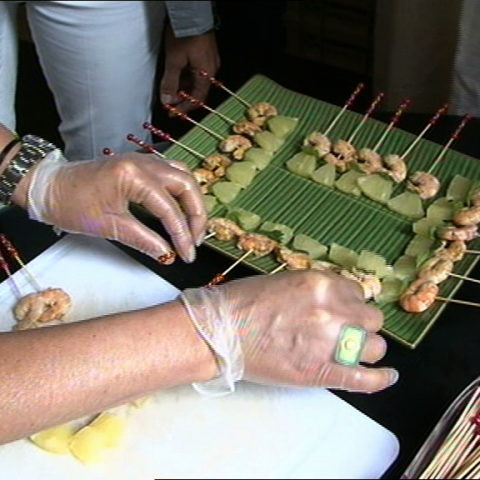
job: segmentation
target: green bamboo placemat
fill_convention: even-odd
[[[256,74],[237,93],[250,103],[266,101],[275,105],[281,114],[300,118],[297,127],[287,139],[268,167],[258,173],[248,188],[243,190],[228,207],[238,207],[257,213],[262,219],[285,224],[294,229],[295,234],[304,233],[327,245],[336,243],[356,251],[367,250],[380,254],[391,264],[404,253],[406,247],[413,237],[412,220],[390,211],[387,207],[365,197],[355,197],[295,175],[285,169],[285,162],[300,150],[304,137],[313,131],[323,131],[340,109],[338,106],[326,103],[284,88],[266,77]],[[416,347],[441,314],[447,304],[438,301],[422,314],[408,314],[396,304],[381,306],[385,317],[384,332],[410,348]],[[443,196],[448,185],[455,174],[461,174],[473,180],[480,179],[480,161],[450,149],[433,173],[441,180],[442,187],[436,198]],[[406,159],[409,171],[427,170],[443,147],[428,140],[421,140]],[[196,125],[179,140],[205,156],[217,151],[218,140]],[[368,118],[354,142],[356,148],[373,147],[386,127],[385,123]],[[395,127],[378,151],[382,154],[403,152],[416,136]],[[348,138],[363,116],[347,110],[330,134],[330,139]],[[245,118],[245,106],[231,96],[216,110],[237,121]],[[205,244],[233,259],[239,258],[244,253],[235,247],[234,243],[209,239]],[[202,120],[202,124],[223,136],[230,135],[230,126],[217,115],[209,114]],[[250,257],[243,263],[262,273],[269,273],[279,264],[270,256],[256,259]],[[183,161],[193,169],[199,167],[201,161],[180,147],[172,146],[165,152],[169,156]],[[468,275],[477,262],[476,256],[466,255],[462,261],[455,264],[455,274]],[[451,299],[463,281],[450,278],[441,284],[440,295]],[[211,216],[223,216],[227,207],[219,205],[211,212]],[[393,197],[405,190],[405,182],[394,187]],[[469,244],[470,249],[480,242],[474,241]]]

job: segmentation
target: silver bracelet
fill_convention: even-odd
[[[11,206],[11,198],[16,187],[21,180],[29,170],[49,153],[57,148],[55,145],[37,136],[31,135],[22,136],[21,147],[18,153],[12,158],[0,177],[0,202]]]

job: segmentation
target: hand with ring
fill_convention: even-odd
[[[234,382],[244,378],[257,383],[300,386],[317,386],[365,392],[379,391],[395,383],[398,377],[397,371],[391,368],[375,368],[359,365],[358,362],[369,364],[377,363],[386,353],[386,341],[376,333],[382,328],[383,317],[380,310],[364,303],[362,288],[353,281],[333,273],[310,270],[285,272],[270,276],[259,276],[233,281],[222,285],[185,291],[182,298],[190,317],[205,340],[217,355],[219,370],[217,378],[195,387],[206,393],[223,393],[233,390]]]

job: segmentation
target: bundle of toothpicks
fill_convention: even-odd
[[[452,479],[480,479],[480,386],[477,386],[472,392],[466,406],[461,410],[458,418],[449,432],[439,446],[430,462],[417,478],[422,479],[435,479],[439,478]]]

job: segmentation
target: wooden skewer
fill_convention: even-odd
[[[478,255],[480,254],[480,251],[472,250],[465,250],[465,253],[471,254]]]
[[[14,280],[8,265],[5,259],[1,253],[0,254],[0,267],[4,270],[7,275],[9,280],[11,283],[16,296],[20,299],[22,295],[19,288]]]
[[[267,275],[272,275],[282,270],[287,266],[287,262],[285,262],[283,263],[275,268],[275,269],[268,273],[270,274]]]
[[[209,239],[215,236],[216,235],[215,232],[212,232],[208,234],[204,237],[204,241]]]
[[[198,158],[205,159],[205,156],[183,143],[176,140],[172,136],[165,132],[155,127],[151,124],[147,122],[143,123],[143,128],[144,128],[150,131],[154,134],[165,140],[169,141],[179,146]]]
[[[448,108],[448,104],[444,104],[443,106],[438,109],[438,110],[426,126],[414,140],[406,150],[400,157],[402,160],[408,155],[421,139],[430,128],[436,123],[440,116],[446,112]]]
[[[457,274],[453,273],[450,273],[449,276],[463,280],[468,281],[475,283],[480,283],[480,280],[477,280],[472,278]]]
[[[354,139],[369,116],[372,114],[376,107],[380,102],[383,98],[385,94],[381,91],[375,98],[363,116],[361,120],[350,136],[347,141],[348,143],[352,143]]]
[[[446,303],[454,303],[471,306],[480,307],[480,303],[471,302],[462,300],[454,299],[449,299],[444,297],[438,296],[434,298],[437,300],[442,301]]]
[[[199,75],[204,78],[206,78],[215,86],[222,89],[228,93],[234,98],[248,108],[250,108],[252,105],[245,100],[234,92],[229,89],[221,82],[214,77],[210,75],[206,70],[200,69],[201,70],[197,70]]]
[[[253,253],[253,250],[248,250],[230,266],[223,272],[219,274],[216,274],[214,278],[207,284],[210,286],[215,285],[225,281],[227,274],[231,272],[236,266],[244,260],[252,253]]]
[[[150,144],[140,139],[140,138],[133,134],[129,133],[126,137],[127,140],[137,145],[151,153],[161,158],[165,159],[166,157],[165,155],[157,150]]]
[[[358,95],[365,85],[364,83],[359,83],[342,108],[337,114],[332,121],[325,131],[323,133],[326,137],[328,134],[332,129],[347,109],[351,106]]]
[[[214,114],[218,116],[223,120],[233,126],[236,122],[222,113],[210,107],[203,102],[193,97],[184,91],[182,90],[177,93],[181,98],[189,101],[193,104],[197,106],[201,107]]]
[[[0,234],[0,241],[11,257],[15,259],[20,266],[28,277],[30,281],[34,287],[39,292],[43,290],[39,283],[35,278],[21,258],[18,252],[13,245],[7,238],[4,234]],[[7,267],[8,270],[8,264]]]
[[[192,123],[200,128],[218,140],[222,141],[224,138],[209,128],[193,119],[183,112],[182,112],[175,107],[169,104],[164,104],[163,108],[177,116]]]
[[[377,151],[381,145],[382,145],[388,134],[398,121],[400,117],[411,102],[409,99],[405,99],[399,106],[397,110],[392,117],[387,127],[373,148],[374,151]]]
[[[448,141],[432,165],[426,173],[431,173],[440,161],[444,156],[451,145],[458,137],[460,133],[471,118],[471,115],[465,115],[462,119],[460,123],[457,128]]]

